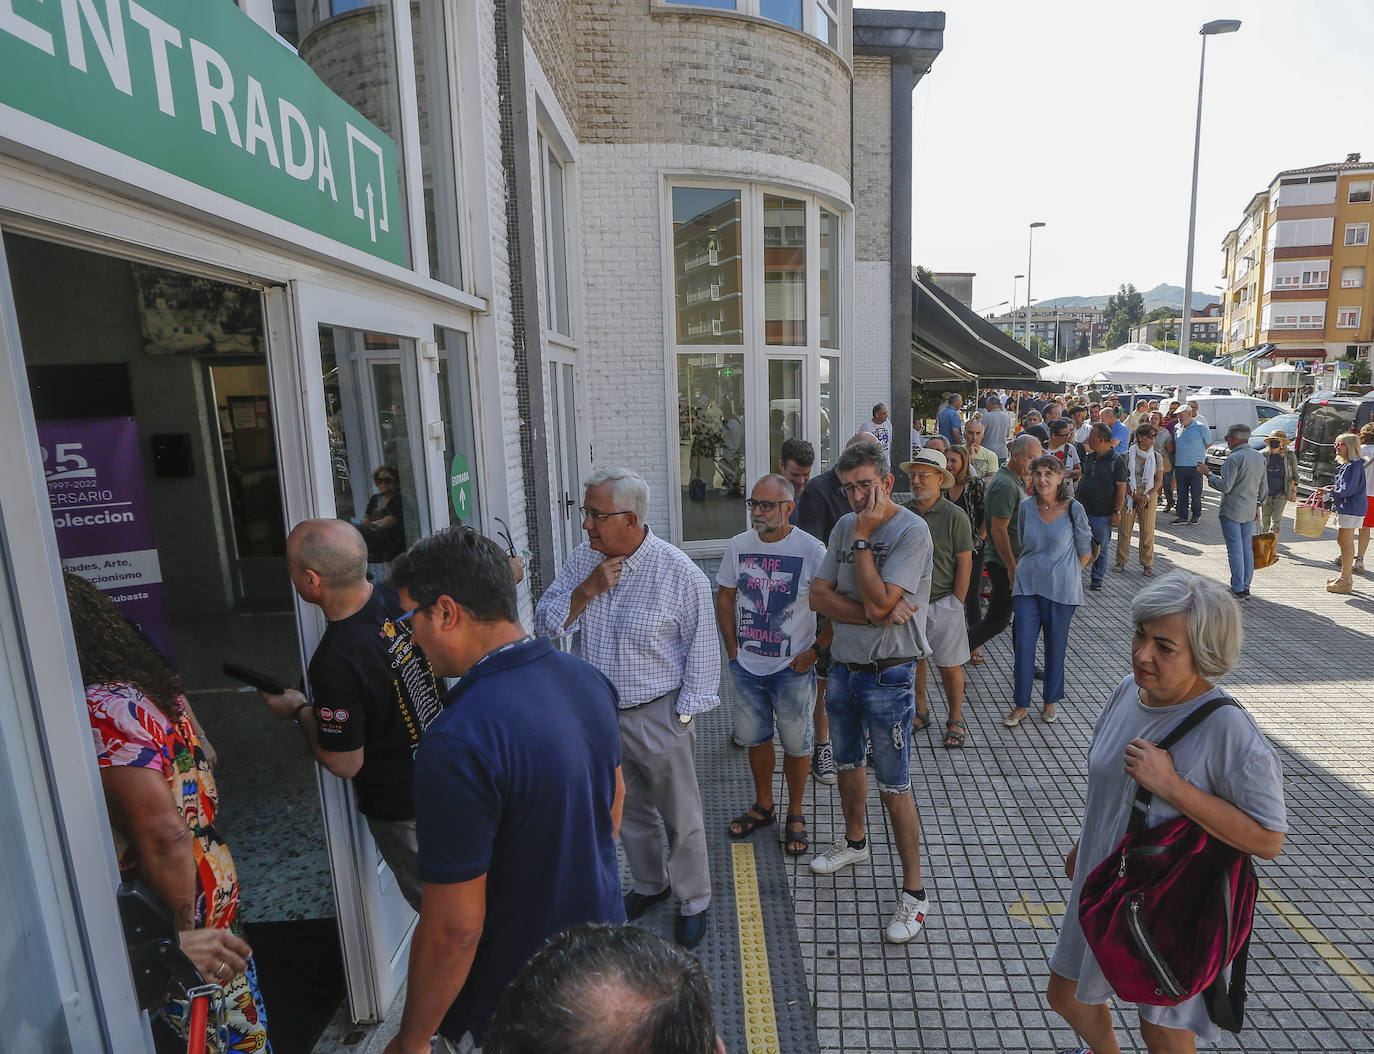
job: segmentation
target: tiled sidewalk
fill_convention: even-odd
[[[1089,598],[1076,617],[1067,666],[1067,699],[1056,725],[1042,724],[1037,711],[1017,730],[1001,727],[1010,692],[1011,648],[1009,631],[986,646],[987,665],[970,668],[964,713],[971,732],[964,750],[942,749],[944,700],[932,682],[932,725],[916,737],[912,776],[923,823],[923,865],[933,909],[922,936],[906,946],[886,945],[881,932],[894,903],[898,869],[886,820],[870,781],[869,817],[873,859],[830,878],[813,876],[803,863],[786,863],[822,1051],[1057,1051],[1075,1039],[1042,996],[1067,891],[1062,858],[1077,834],[1085,782],[1085,756],[1094,720],[1115,684],[1129,672],[1129,599],[1146,581],[1135,564]],[[1254,715],[1283,756],[1291,829],[1282,856],[1258,868],[1270,899],[1257,910],[1247,1029],[1219,1049],[1258,1051],[1374,1051],[1374,966],[1369,951],[1374,931],[1369,859],[1374,819],[1374,576],[1358,581],[1356,595],[1341,597],[1323,591],[1336,548],[1333,528],[1320,540],[1298,539],[1285,521],[1278,565],[1257,572],[1245,613],[1246,641],[1240,668],[1223,682]],[[1209,494],[1203,522],[1191,527],[1160,526],[1155,571],[1182,568],[1228,579],[1215,502]],[[822,847],[842,831],[838,792],[820,786],[812,816],[813,841]],[[1133,1008],[1116,1014],[1124,1050],[1141,1050]]]

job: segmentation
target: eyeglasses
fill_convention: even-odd
[[[862,480],[840,485],[839,489],[846,497],[850,497],[859,492],[866,493],[873,488],[879,485],[880,481],[876,479]]]
[[[389,483],[393,483],[397,482],[396,478],[392,476],[380,476],[374,477],[374,481],[378,484]]]
[[[417,606],[406,612],[393,620],[393,624],[398,626],[404,622],[410,619],[419,612],[429,607],[433,606],[434,602],[429,602]]]
[[[776,501],[756,500],[751,498],[745,500],[744,504],[750,510],[760,509],[766,512],[770,512],[791,501]]]
[[[632,514],[630,510],[623,510],[611,512],[599,512],[583,506],[579,510],[584,519],[590,519],[597,523],[603,522],[615,516]]]

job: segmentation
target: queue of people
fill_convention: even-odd
[[[749,528],[731,539],[712,584],[694,562],[648,527],[649,485],[633,468],[602,468],[586,480],[581,514],[586,537],[536,604],[532,636],[517,615],[519,561],[468,527],[445,528],[388,557],[388,582],[368,579],[376,548],[365,532],[341,520],[304,520],[287,539],[287,565],[300,598],[321,608],[329,626],[300,689],[266,696],[271,711],[297,725],[313,760],[354,783],[359,809],[407,899],[418,912],[403,1021],[386,1054],[432,1050],[532,1050],[529,1028],[574,1027],[509,1009],[523,973],[638,961],[687,986],[699,981],[685,956],[622,927],[672,898],[676,946],[692,949],[707,933],[713,893],[708,859],[718,838],[745,839],[780,824],[773,780],[782,741],[782,850],[824,877],[872,859],[864,805],[871,766],[899,861],[884,938],[899,945],[917,938],[932,907],[922,868],[920,815],[911,780],[913,736],[932,722],[928,682],[938,675],[946,702],[942,747],[965,749],[964,677],[986,643],[1012,625],[1011,730],[1029,717],[1035,680],[1042,680],[1040,720],[1053,724],[1064,701],[1067,640],[1086,591],[1100,590],[1109,564],[1124,574],[1134,541],[1144,577],[1153,578],[1155,517],[1173,472],[1181,525],[1198,521],[1201,479],[1220,492],[1231,588],[1178,572],[1146,584],[1132,603],[1133,667],[1097,721],[1082,834],[1065,864],[1073,898],[1124,831],[1127,788],[1148,787],[1168,813],[1188,815],[1243,851],[1272,858],[1281,849],[1285,820],[1277,757],[1242,710],[1218,719],[1176,759],[1150,745],[1176,719],[1211,699],[1241,650],[1238,600],[1249,595],[1251,514],[1279,517],[1295,480],[1282,435],[1264,456],[1249,449],[1247,428],[1227,432],[1234,453],[1215,477],[1190,451],[1197,427],[1187,407],[1143,408],[1122,422],[1113,403],[1013,402],[1020,420],[993,395],[966,419],[958,396],[946,399],[936,431],[902,468],[913,484],[909,503],[894,501],[895,476],[880,438],[863,431],[815,478],[811,444],[790,436],[779,445],[776,468],[748,491]],[[232,859],[213,825],[217,802],[209,751],[172,670],[94,588],[68,575],[68,593],[111,812],[127,860],[174,909],[186,951],[206,977],[242,991],[230,1028],[269,1051],[251,949],[242,939]],[[723,831],[707,832],[696,765],[696,718],[720,705],[721,648],[733,686],[735,740],[745,748],[754,798]],[[1050,1004],[1099,1053],[1118,1050],[1105,1001],[1112,996],[1074,924],[1067,924],[1051,961]],[[1337,508],[1342,584],[1361,568],[1373,513],[1374,426],[1337,442],[1344,468],[1330,492]],[[1178,1050],[1178,1033],[1209,1037],[1205,1008],[1142,1013],[1142,1035],[1150,1051]],[[839,787],[843,835],[813,853],[807,817],[808,777]],[[1180,780],[1175,765],[1213,757],[1206,786]],[[157,1018],[184,1036],[184,1008],[171,1003]],[[616,843],[624,848],[632,885],[621,890]],[[702,1024],[702,1050],[721,1047],[709,1024]],[[577,657],[552,646],[577,633]]]

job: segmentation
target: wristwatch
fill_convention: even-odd
[[[677,721],[684,726],[689,725],[692,719],[692,714],[680,713],[677,716]]]
[[[872,546],[869,541],[860,539],[852,542],[851,550],[855,552],[871,550]]]

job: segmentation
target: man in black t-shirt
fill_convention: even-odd
[[[397,594],[385,586],[367,581],[367,546],[358,530],[344,520],[316,519],[302,522],[288,536],[285,553],[293,585],[301,598],[320,607],[329,624],[308,666],[311,701],[295,689],[265,698],[278,717],[296,720],[315,759],[337,777],[352,779],[358,807],[406,899],[417,912],[420,906],[420,885],[416,871],[415,812],[412,793],[414,758],[423,730],[442,710],[429,660],[412,641]]]
[[[1082,475],[1077,487],[1076,496],[1088,516],[1094,547],[1094,559],[1091,565],[1090,590],[1100,590],[1107,565],[1107,553],[1113,527],[1118,526],[1125,497],[1128,474],[1125,459],[1114,452],[1112,429],[1099,421],[1091,427],[1087,442],[1088,451],[1081,464]]]

